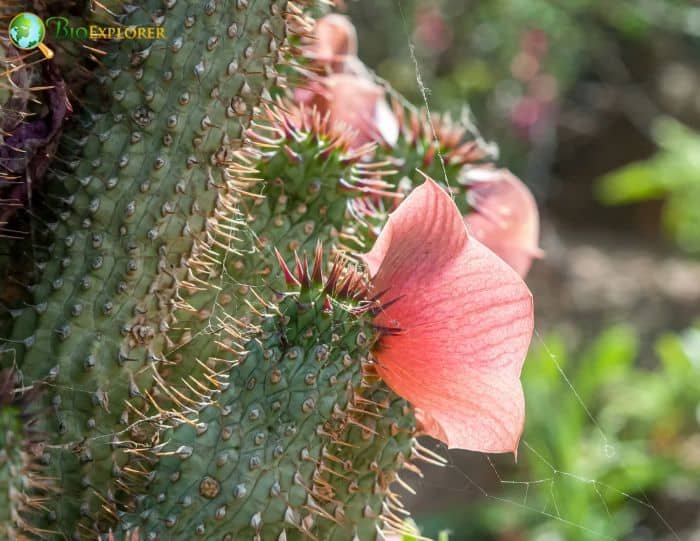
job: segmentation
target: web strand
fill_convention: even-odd
[[[428,121],[435,144],[436,144],[437,154],[443,174],[444,179],[450,195],[454,200],[454,195],[451,189],[444,158],[442,152],[438,135],[434,125],[432,114],[428,98],[429,89],[424,84],[418,60],[415,51],[415,47],[409,36],[407,19],[403,7],[401,0],[397,0],[398,7],[402,20],[404,32],[407,39],[410,57],[414,67],[417,84],[427,113]]]

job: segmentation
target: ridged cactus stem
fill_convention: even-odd
[[[156,467],[146,495],[135,512],[125,514],[121,524],[125,532],[137,526],[144,539],[174,540],[187,538],[277,540],[310,539],[322,540],[381,539],[382,519],[391,520],[392,498],[390,486],[416,453],[415,422],[410,405],[390,391],[374,373],[371,352],[381,332],[372,325],[372,314],[381,307],[368,301],[361,276],[336,264],[323,281],[319,248],[313,268],[302,262],[295,274],[282,264],[291,291],[282,292],[266,308],[269,315],[249,338],[243,355],[224,372],[216,374],[222,388],[194,422],[179,418],[176,427],[164,434],[165,443],[155,452]]]
[[[273,272],[279,259],[293,266],[300,250],[310,251],[319,243],[326,247],[327,255],[338,247],[338,236],[347,218],[348,203],[369,187],[376,190],[387,170],[383,165],[365,159],[367,153],[350,149],[342,138],[328,136],[324,121],[316,114],[312,123],[304,122],[291,113],[293,106],[282,101],[256,121],[256,127],[247,132],[252,144],[236,152],[229,170],[231,191],[219,199],[214,219],[208,223],[208,240],[190,261],[190,272],[179,291],[176,320],[188,322],[194,319],[208,330],[195,334],[187,323],[174,325],[168,335],[170,351],[173,355],[167,374],[169,384],[190,395],[182,382],[199,370],[198,364],[179,362],[181,358],[211,359],[220,355],[220,339],[224,328],[230,328],[233,320],[237,334],[245,335],[249,325],[258,323],[270,293],[284,288],[284,280]]]
[[[33,289],[34,307],[18,316],[4,362],[18,361],[25,381],[43,387],[42,398],[53,413],[42,417],[41,429],[54,436],[43,457],[64,496],[47,514],[45,525],[73,538],[89,539],[115,519],[116,510],[131,504],[121,478],[129,446],[143,444],[152,432],[132,424],[135,415],[124,403],[144,413],[151,407],[146,397],[167,346],[165,335],[172,324],[173,296],[186,275],[194,239],[200,239],[227,184],[226,165],[270,86],[281,84],[277,70],[288,31],[286,16],[298,8],[285,1],[183,0],[148,0],[118,16],[119,25],[158,25],[164,28],[167,42],[119,42],[101,59],[105,66],[98,88],[109,104],[93,116],[74,170],[54,180],[53,197],[62,203],[46,261],[39,262],[42,278]]]

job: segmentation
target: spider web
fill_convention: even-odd
[[[422,467],[426,476],[422,479],[412,479],[411,484],[420,495],[421,488],[442,492],[465,494],[466,503],[486,502],[543,519],[576,532],[576,539],[595,540],[615,540],[629,538],[629,535],[611,536],[598,524],[587,524],[563,510],[560,504],[567,497],[561,487],[569,483],[579,484],[578,490],[585,489],[592,490],[598,499],[607,524],[614,524],[616,514],[610,509],[606,495],[612,494],[656,519],[666,532],[666,538],[681,541],[680,535],[656,505],[641,490],[641,496],[617,488],[613,485],[574,471],[567,471],[548,458],[546,451],[528,442],[526,431],[520,443],[520,457],[531,463],[537,463],[548,472],[545,476],[531,479],[518,479],[523,473],[520,467],[501,466],[498,462],[506,462],[487,455],[472,454],[474,469],[463,467],[463,453],[448,450],[445,445],[434,440],[421,443],[447,459],[446,472],[441,472],[435,467]],[[608,435],[567,374],[556,355],[551,350],[536,327],[532,341],[540,346],[556,370],[561,381],[584,413],[589,424],[599,436],[598,451],[624,469],[630,467],[618,453],[617,445]],[[406,14],[401,0],[395,0],[401,18],[410,60],[414,68],[417,87],[427,112],[434,140],[438,143],[437,133],[433,125],[430,101],[430,89],[425,85],[415,47],[411,39]],[[535,537],[539,541],[562,541],[570,537],[549,530],[538,536],[529,536],[528,525],[535,522],[530,520],[514,524],[520,530],[515,538],[519,539]],[[450,531],[450,541],[459,541],[477,538],[458,531]],[[536,505],[532,494],[537,491],[545,491],[549,494]],[[444,182],[450,186],[442,155],[438,155],[442,168]],[[441,478],[449,475],[453,480],[448,484]],[[454,498],[450,498],[449,504],[459,503]],[[509,494],[504,492],[519,493],[519,497]],[[479,472],[480,478],[476,479],[475,471]]]

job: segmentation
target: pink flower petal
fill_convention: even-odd
[[[526,275],[534,258],[541,257],[542,253],[538,246],[539,230],[539,215],[536,203],[528,188],[516,177],[507,170],[484,167],[465,168],[459,181],[468,186],[468,202],[476,210],[465,217],[470,233],[504,260],[522,276]]]
[[[354,148],[370,142],[385,142],[392,145],[398,140],[398,122],[385,100],[385,92],[383,88],[366,78],[346,73],[338,73],[322,77],[309,83],[306,88],[297,90],[294,95],[297,100],[316,107],[323,114],[329,114],[332,122],[340,130],[349,128],[353,133],[349,140]]]
[[[515,452],[522,430],[524,418],[524,402],[519,376],[533,330],[533,308],[531,294],[517,273],[477,241],[469,238],[460,212],[447,194],[433,180],[428,180],[405,199],[393,214],[365,260],[373,274],[372,285],[378,293],[385,291],[380,300],[387,306],[375,319],[376,325],[401,328],[399,334],[388,334],[382,337],[374,354],[380,375],[393,390],[420,410],[424,430],[453,447],[488,452]]]

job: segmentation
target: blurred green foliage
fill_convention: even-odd
[[[664,210],[664,224],[666,229],[682,249],[692,254],[700,254],[700,133],[687,127],[668,117],[661,117],[655,121],[652,131],[653,137],[659,148],[658,152],[647,160],[630,164],[603,177],[598,187],[598,195],[603,202],[609,204],[631,203],[651,199],[666,198]]]
[[[502,481],[490,498],[480,498],[469,504],[417,519],[429,536],[433,527],[457,532],[451,541],[499,539],[535,540],[660,539],[669,533],[657,514],[653,502],[659,497],[672,500],[684,493],[696,510],[700,504],[700,329],[700,325],[680,334],[666,334],[656,341],[658,367],[641,368],[638,363],[638,336],[630,326],[615,326],[603,332],[581,353],[572,356],[561,336],[556,333],[533,345],[523,373],[527,410],[526,424],[517,467],[509,468],[496,462]],[[653,533],[645,538],[638,532],[642,525]]]
[[[348,10],[358,27],[361,58],[414,103],[423,104],[423,98],[416,74],[416,62],[431,106],[458,113],[468,106],[485,136],[498,141],[505,162],[517,172],[531,146],[546,144],[562,101],[583,76],[622,85],[628,84],[629,63],[646,62],[640,52],[647,49],[663,35],[672,35],[680,42],[697,43],[700,36],[700,5],[686,0],[396,0],[375,3],[370,10],[360,2],[347,1]]]
[[[490,94],[495,87],[513,78],[512,62],[519,52],[545,53],[545,67],[564,87],[576,81],[583,64],[591,54],[607,52],[606,46],[614,39],[645,40],[653,30],[663,30],[700,38],[700,7],[684,0],[619,0],[615,2],[602,2],[598,0],[569,0],[565,2],[551,0],[395,0],[378,4],[370,10],[364,9],[360,3],[349,2],[348,7],[359,29],[362,58],[392,80],[399,90],[417,102],[421,101],[412,64],[407,58],[408,41],[415,45],[425,80],[429,84],[434,100],[442,107],[455,107],[479,94]],[[523,39],[523,34],[534,29],[541,30],[547,37],[542,51],[534,51]],[[429,30],[444,30],[443,36]],[[374,28],[384,28],[383,32],[374,32]],[[381,41],[386,47],[374,46]]]

